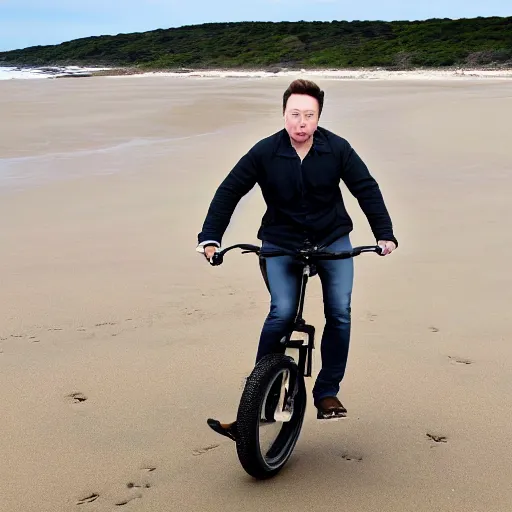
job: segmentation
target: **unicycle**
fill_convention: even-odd
[[[272,353],[260,359],[246,380],[245,385],[239,404],[236,420],[229,436],[235,441],[238,458],[244,470],[251,476],[257,479],[267,479],[277,475],[289,459],[297,443],[302,427],[306,409],[307,399],[305,377],[311,377],[315,334],[314,326],[307,324],[303,317],[305,295],[308,279],[317,274],[315,261],[321,259],[341,259],[354,257],[364,252],[375,252],[381,255],[382,249],[378,246],[364,246],[356,247],[349,251],[337,252],[325,252],[315,248],[296,251],[281,250],[264,252],[260,247],[248,244],[236,244],[214,254],[211,265],[222,265],[225,253],[236,248],[241,249],[243,253],[253,253],[259,256],[260,268],[267,288],[269,288],[265,267],[266,258],[287,255],[293,255],[301,269],[301,276],[300,294],[294,321],[292,325],[280,341],[281,352]]]

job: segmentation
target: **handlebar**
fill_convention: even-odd
[[[321,251],[314,249],[290,250],[282,249],[278,250],[262,251],[261,247],[249,244],[235,244],[215,253],[214,254],[210,263],[214,267],[222,264],[226,253],[234,249],[238,248],[242,250],[242,254],[250,253],[254,253],[264,257],[273,257],[287,255],[292,256],[306,263],[312,260],[319,260],[348,259],[359,255],[365,252],[374,252],[382,256],[382,249],[379,245],[358,246],[349,251],[333,252]]]

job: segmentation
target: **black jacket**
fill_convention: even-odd
[[[310,245],[328,245],[341,236],[353,231],[353,223],[346,210],[339,185],[341,179],[358,201],[368,220],[376,240],[390,240],[399,245],[393,234],[392,223],[377,183],[362,160],[346,140],[319,126],[314,135],[313,146],[302,162],[291,144],[289,136],[285,129],[259,141],[243,156],[219,186],[210,205],[201,231],[198,236],[198,243],[214,240],[220,244],[238,202],[258,183],[267,206],[257,237],[285,248],[295,249]]]

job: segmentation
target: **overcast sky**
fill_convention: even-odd
[[[482,16],[512,16],[512,0],[252,0],[28,0],[0,0],[0,51],[44,44],[54,44],[86,36],[135,32],[211,22],[246,21],[270,21],[393,20],[419,20],[437,17],[458,18]]]

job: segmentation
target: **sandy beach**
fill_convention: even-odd
[[[508,79],[420,80],[337,80],[313,76],[327,93],[321,125],[349,139],[378,180],[393,219],[400,248],[388,258],[364,255],[357,259],[352,311],[353,326],[348,368],[340,396],[349,413],[345,421],[317,422],[310,393],[304,428],[292,458],[277,478],[266,482],[253,481],[241,468],[232,442],[215,434],[206,426],[206,418],[233,419],[245,378],[254,363],[257,341],[269,299],[254,256],[231,253],[222,267],[211,268],[195,251],[196,237],[215,189],[234,164],[256,141],[282,128],[281,95],[293,77],[179,78],[168,75],[47,80],[7,80],[0,83],[0,395],[2,407],[0,486],[0,512],[139,511],[157,512],[230,510],[392,512],[510,512],[512,504],[512,445],[509,439],[512,420],[512,286],[510,229],[512,81]],[[240,202],[223,243],[257,243],[256,234],[265,206],[257,188]],[[374,243],[369,226],[357,203],[345,190],[345,201],[356,226],[352,244]],[[304,318],[323,329],[320,282],[310,281]],[[315,352],[314,377],[320,368],[320,352]]]

